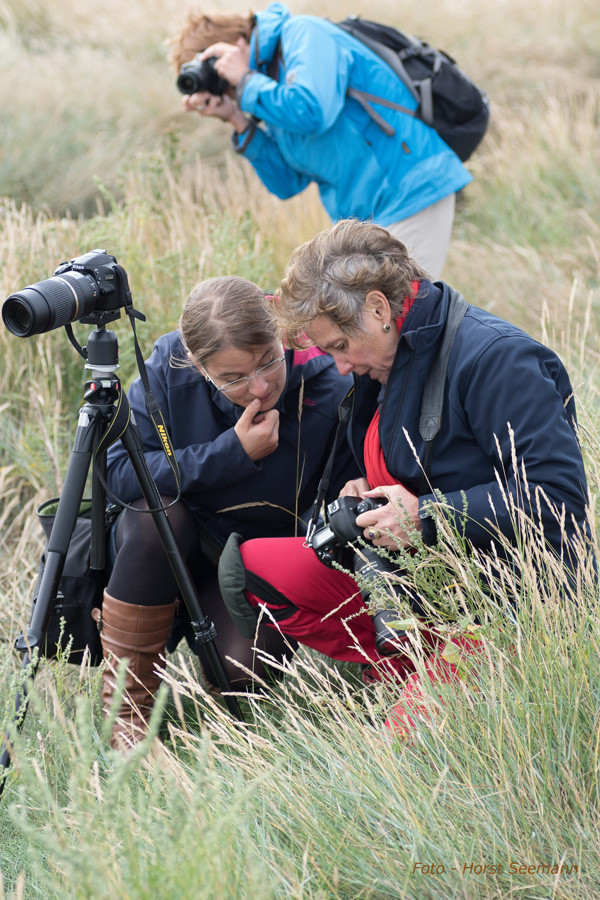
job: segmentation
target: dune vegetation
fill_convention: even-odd
[[[444,620],[465,630],[478,615],[487,651],[477,690],[428,691],[432,721],[411,744],[392,739],[382,725],[399,687],[362,685],[354,668],[301,651],[276,686],[243,699],[244,724],[239,724],[204,689],[194,656],[182,649],[166,659],[159,753],[145,745],[124,761],[109,750],[100,707],[98,669],[42,660],[0,804],[0,900],[28,898],[231,898],[317,900],[600,898],[600,611],[592,564],[564,598],[557,590],[561,575],[551,559],[534,559],[528,523],[522,523],[521,584],[507,570],[493,602],[480,594],[477,564],[451,532],[417,573],[425,599],[444,599]],[[268,194],[244,163],[229,151],[227,129],[181,111],[167,41],[181,24],[186,5],[175,0],[108,0],[99,6],[78,0],[0,0],[0,298],[51,275],[58,264],[99,246],[115,255],[128,274],[135,305],[147,318],[137,329],[145,356],[157,335],[176,327],[183,299],[196,280],[219,274],[240,274],[274,290],[292,248],[328,224],[315,190],[283,203]],[[404,8],[379,0],[361,8],[331,0],[326,13],[334,21],[354,12],[389,22],[445,48],[489,94],[493,112],[489,132],[468,165],[475,179],[460,198],[444,277],[471,302],[510,319],[557,349],[573,377],[589,483],[591,541],[581,539],[582,559],[596,551],[600,468],[600,93],[600,25],[593,1],[439,0]],[[61,491],[81,402],[84,365],[61,330],[23,340],[0,328],[0,726],[9,722],[21,662],[13,641],[26,622],[43,542],[35,508]],[[116,322],[123,384],[137,372],[129,324]],[[314,0],[295,0],[292,12],[324,14]],[[215,0],[220,9],[241,9],[229,0]],[[78,323],[75,334],[85,343],[86,327]]]

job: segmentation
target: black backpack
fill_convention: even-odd
[[[348,89],[348,95],[358,101],[372,119],[390,136],[396,135],[394,129],[369,105],[373,102],[398,110],[419,119],[436,130],[440,136],[463,161],[467,160],[482,140],[488,125],[490,110],[487,95],[464,74],[448,54],[411,35],[402,32],[390,26],[351,16],[336,25],[363,43],[390,65],[410,91],[419,105],[414,111],[385,98],[381,98],[353,88]]]

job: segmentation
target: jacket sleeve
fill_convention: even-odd
[[[334,37],[315,18],[304,16],[292,16],[283,27],[281,37],[281,48],[285,70],[285,83],[281,84],[269,77],[257,72],[245,82],[240,103],[242,110],[272,124],[301,135],[316,135],[328,130],[335,122],[343,108],[348,80],[348,57],[339,47]]]
[[[576,433],[575,409],[568,377],[558,357],[547,348],[527,338],[519,339],[512,335],[498,339],[479,356],[472,367],[462,402],[464,416],[474,439],[491,463],[496,475],[487,482],[444,494],[439,507],[443,515],[453,520],[455,527],[476,546],[488,546],[497,530],[513,541],[520,528],[520,510],[530,517],[545,539],[558,548],[565,533],[573,534],[573,520],[581,526],[586,517],[587,489],[583,460]],[[427,516],[427,503],[437,499],[431,494],[420,497],[425,542],[433,543],[435,535]]]
[[[287,199],[301,192],[307,187],[311,180],[309,176],[291,167],[284,159],[274,138],[269,135],[265,130],[258,128],[254,136],[243,153],[244,157],[251,163],[257,174],[267,189],[281,199]]]
[[[182,446],[174,445],[175,456],[178,463],[181,493],[186,494],[229,487],[251,476],[261,469],[260,463],[254,463],[244,450],[232,426],[212,440],[201,441]],[[138,378],[129,388],[129,402],[139,430],[144,449],[144,454],[154,481],[162,494],[172,496],[177,495],[177,486],[172,468],[165,454],[160,440],[145,405],[145,391]],[[108,488],[121,500],[128,502],[141,497],[141,490],[133,469],[125,451],[120,442],[109,449],[107,459]],[[164,369],[165,364],[155,350],[146,365],[151,389],[158,402],[169,434],[173,437],[169,396],[165,388],[169,375]]]

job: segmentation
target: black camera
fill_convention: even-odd
[[[230,86],[228,82],[219,75],[215,68],[216,57],[212,57],[202,60],[200,52],[190,61],[182,65],[177,81],[177,87],[181,93],[189,95],[199,92],[207,92],[215,96],[222,97]]]
[[[121,308],[131,308],[131,295],[126,274],[115,258],[100,248],[59,265],[51,278],[28,286],[8,297],[2,306],[2,317],[5,325],[12,334],[23,337],[44,333],[76,321],[91,324],[106,323],[119,319]]]
[[[354,572],[358,582],[362,585],[361,593],[363,600],[367,605],[385,573],[399,573],[399,566],[379,553],[377,549],[368,545],[362,546],[359,552],[350,546],[356,539],[363,538],[364,529],[357,525],[356,519],[360,514],[383,506],[388,501],[374,498],[359,499],[354,497],[340,497],[327,506],[327,524],[315,531],[309,541],[319,560],[330,568],[337,564]],[[383,655],[392,655],[398,653],[398,641],[403,633],[392,626],[398,618],[398,613],[392,609],[378,609],[371,613],[375,630],[375,643],[378,651]]]
[[[356,522],[357,516],[367,511],[372,510],[384,505],[387,501],[368,498],[363,500],[353,497],[339,497],[327,506],[327,524],[313,534],[311,541],[311,546],[322,563],[330,567],[335,563],[343,565],[347,558],[348,545],[363,536],[363,529],[358,526]]]

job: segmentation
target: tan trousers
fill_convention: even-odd
[[[411,257],[421,265],[429,274],[432,281],[440,280],[449,244],[455,209],[455,193],[451,193],[443,199],[408,218],[387,226],[389,232],[404,243]]]

